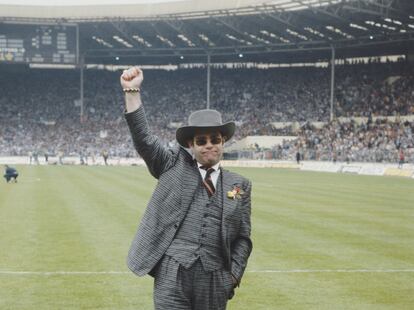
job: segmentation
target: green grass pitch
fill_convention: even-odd
[[[376,177],[270,169],[232,169],[250,178],[253,182],[252,225],[253,250],[241,287],[237,289],[235,298],[229,302],[228,309],[414,309],[414,179]],[[152,277],[138,278],[128,271],[125,262],[130,243],[156,182],[143,167],[19,166],[21,175],[17,184],[0,183],[0,309],[152,309]]]

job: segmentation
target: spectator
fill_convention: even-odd
[[[4,178],[5,178],[7,183],[8,183],[12,181],[15,183],[17,183],[17,181],[18,173],[16,169],[7,165],[5,165],[5,171]]]

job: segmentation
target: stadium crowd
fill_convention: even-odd
[[[10,155],[45,154],[85,155],[96,156],[107,150],[111,156],[135,156],[123,117],[123,96],[119,84],[119,73],[102,70],[85,70],[84,95],[84,113],[81,120],[79,102],[79,70],[32,70],[0,72],[0,95],[0,156]],[[329,122],[330,69],[320,67],[292,67],[269,69],[243,68],[233,69],[217,68],[211,69],[211,107],[222,112],[224,120],[236,120],[238,128],[235,140],[250,135],[279,135],[282,129],[275,129],[270,123],[297,121],[304,124],[314,121]],[[408,158],[412,159],[413,139],[412,135],[413,123],[372,122],[365,124],[331,122],[319,130],[307,124],[298,132],[298,139],[275,148],[278,158],[289,159],[300,149],[306,159],[330,160],[336,155],[339,160],[378,161],[395,161],[395,154],[400,147],[407,149]],[[413,66],[402,61],[394,63],[351,64],[336,66],[334,116],[352,117],[357,116],[390,116],[414,114],[414,83]],[[174,145],[175,128],[185,121],[190,112],[206,107],[206,69],[180,69],[175,71],[157,70],[146,70],[142,93],[144,104],[152,131],[167,145]]]
[[[340,122],[336,121],[329,123],[318,129],[311,125],[307,124],[301,128],[297,139],[293,141],[286,141],[279,147],[275,148],[276,153],[275,157],[282,159],[294,158],[296,153],[299,152],[303,159],[312,160],[322,160],[350,162],[398,162],[400,149],[404,152],[406,161],[414,163],[414,122],[402,121],[390,122],[385,119],[378,119],[374,122],[370,120],[366,123],[359,124],[354,121],[346,122]]]

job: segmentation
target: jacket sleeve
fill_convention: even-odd
[[[178,152],[167,148],[162,145],[158,137],[150,133],[149,126],[145,114],[144,107],[142,106],[136,110],[129,113],[125,113],[125,117],[130,131],[135,148],[146,164],[151,174],[157,179],[167,170],[172,167],[177,156]]]
[[[236,278],[237,282],[237,286],[239,286],[242,277],[247,264],[248,259],[252,250],[252,242],[250,238],[251,230],[251,182],[247,180],[247,185],[244,189],[245,193],[243,194],[242,205],[242,214],[239,235],[231,244],[231,253],[232,267],[231,274]]]

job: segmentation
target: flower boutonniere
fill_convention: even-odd
[[[233,189],[233,190],[227,192],[227,197],[234,200],[236,199],[240,199],[244,192],[240,187],[236,186]]]

